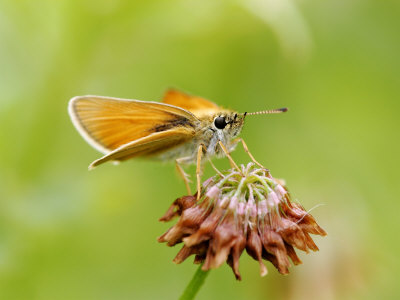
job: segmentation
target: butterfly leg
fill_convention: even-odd
[[[196,175],[197,181],[197,200],[201,199],[200,198],[201,188],[201,172],[202,174],[201,166],[201,162],[203,151],[203,147],[204,147],[201,143],[198,148],[197,155]]]
[[[253,156],[250,152],[247,146],[247,145],[242,138],[238,138],[237,141],[242,143],[244,150],[249,156],[254,163],[260,167],[260,168],[265,169],[265,167],[258,162]]]
[[[186,174],[181,165],[181,163],[187,158],[185,157],[183,158],[179,158],[175,160],[176,166],[176,168],[178,172],[184,181],[186,189],[187,189],[188,195],[191,195],[191,191],[189,183],[190,183],[189,176],[190,175]]]
[[[230,162],[230,163],[232,167],[237,169],[239,172],[239,173],[243,175],[242,171],[240,169],[236,163],[234,161],[224,144],[220,141],[218,142],[222,150],[225,154]]]
[[[208,160],[210,164],[216,173],[223,178],[225,177],[216,167],[212,162],[212,161],[208,156]]]

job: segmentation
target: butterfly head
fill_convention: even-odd
[[[226,112],[215,115],[212,121],[211,128],[213,131],[219,135],[224,135],[228,140],[234,138],[238,136],[244,124],[245,114],[241,114],[231,111]]]

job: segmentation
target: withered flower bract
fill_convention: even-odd
[[[317,224],[315,220],[301,205],[290,200],[290,195],[281,180],[273,178],[268,170],[258,167],[250,162],[246,167],[241,165],[242,172],[233,169],[210,178],[203,183],[200,199],[195,196],[184,196],[175,200],[160,221],[168,221],[179,215],[179,221],[159,238],[158,242],[166,242],[168,246],[173,246],[183,241],[184,245],[174,259],[174,263],[180,263],[190,256],[195,254],[194,263],[203,263],[202,270],[207,270],[221,266],[225,261],[230,265],[237,279],[241,280],[239,269],[239,258],[245,249],[250,256],[259,262],[261,276],[267,275],[267,271],[263,259],[271,262],[281,274],[289,274],[290,258],[294,265],[302,263],[293,248],[301,249],[306,252],[319,250],[309,234],[314,234],[323,236],[327,233]]]

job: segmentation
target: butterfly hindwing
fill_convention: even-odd
[[[212,102],[203,98],[189,95],[180,91],[174,89],[170,89],[166,91],[163,99],[163,103],[170,104],[184,109],[191,112],[198,117],[201,117],[202,115],[212,113],[221,110],[219,106]]]
[[[153,133],[147,136],[123,145],[99,159],[93,162],[89,167],[90,169],[108,161],[120,161],[139,156],[143,157],[150,156],[154,156],[174,147],[181,145],[191,139],[194,132],[188,132],[188,128],[176,128],[164,131]]]

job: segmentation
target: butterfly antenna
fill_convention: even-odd
[[[253,115],[270,114],[274,114],[286,112],[288,111],[288,108],[281,108],[277,109],[267,110],[255,112],[249,113],[246,112],[244,115],[246,116],[247,115]]]

